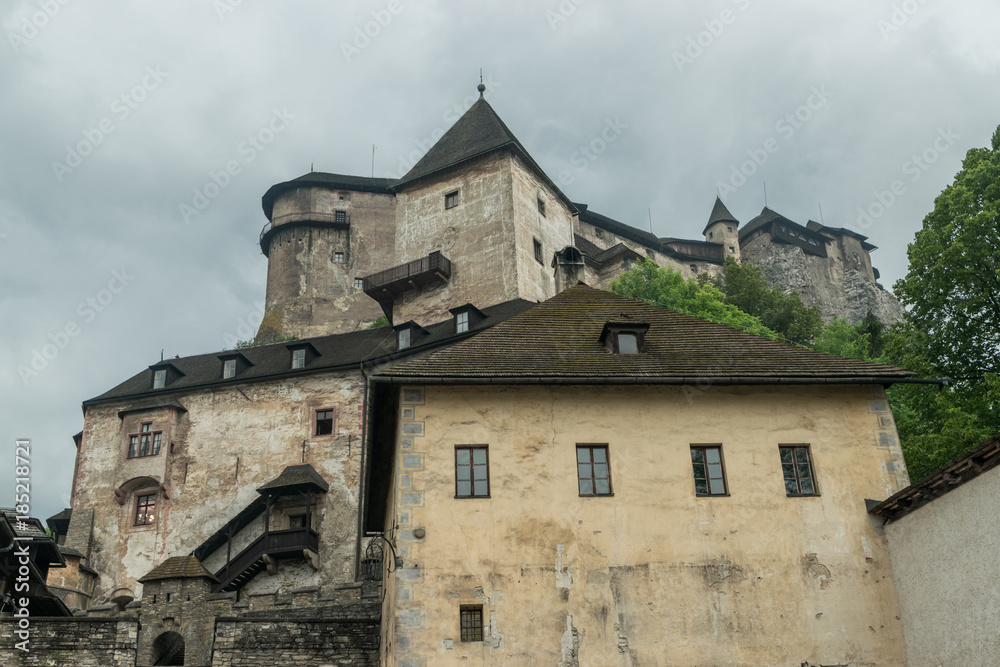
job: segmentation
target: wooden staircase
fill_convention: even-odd
[[[268,559],[278,559],[304,557],[306,549],[318,554],[319,537],[317,532],[308,528],[295,528],[287,530],[268,531],[260,536],[233,558],[214,575],[220,582],[213,587],[213,592],[228,591],[236,591],[240,589],[266,568]]]

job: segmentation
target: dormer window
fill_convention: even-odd
[[[403,350],[416,345],[420,338],[430,333],[413,321],[408,321],[394,327],[397,338],[397,350]]]
[[[309,365],[316,357],[320,356],[318,351],[309,343],[297,343],[286,347],[290,351],[291,363],[290,368],[294,370],[302,369]]]
[[[467,304],[449,310],[455,316],[455,334],[467,333],[472,327],[482,320],[486,318],[485,314],[471,304]]]
[[[149,367],[152,371],[152,389],[155,390],[163,389],[184,375],[172,364],[160,362],[162,363]]]
[[[611,321],[606,324],[599,340],[605,347],[609,353],[626,355],[639,354],[645,352],[645,334],[650,325],[643,323],[635,323],[627,321]]]
[[[458,198],[459,192],[455,191],[445,195],[445,209],[449,209],[457,206],[458,202]]]
[[[236,373],[236,359],[226,359],[223,363],[223,379],[229,379],[235,377]]]
[[[219,357],[222,362],[222,379],[227,380],[238,376],[245,370],[252,365],[246,357],[238,353],[230,353]]]

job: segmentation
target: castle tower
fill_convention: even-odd
[[[395,268],[367,278],[365,290],[391,314],[393,322],[433,322],[449,318],[449,309],[469,302],[480,308],[518,298],[540,302],[558,293],[553,261],[556,251],[572,245],[576,208],[536,163],[483,97],[485,86],[479,84],[480,98],[401,180],[392,186],[397,198]]]
[[[263,197],[262,206],[269,221],[260,235],[261,250],[268,260],[265,316],[257,335],[257,341],[264,342],[345,332],[362,328],[382,315],[381,308],[362,291],[362,277],[392,265],[395,227],[395,198],[389,190],[392,180],[312,172],[299,178],[272,186]]]
[[[707,224],[703,232],[706,241],[721,244],[723,248],[723,257],[733,257],[740,262],[740,249],[738,228],[739,223],[726,207],[718,196],[717,198]]]

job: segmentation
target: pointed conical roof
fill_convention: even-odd
[[[571,211],[577,211],[572,203],[548,177],[485,99],[482,95],[473,105],[391,189],[396,190],[416,180],[501,149],[508,148],[520,154],[528,166],[555,191]]]
[[[712,225],[721,222],[734,222],[738,227],[739,223],[726,207],[717,195],[713,209],[710,215],[709,219],[703,232],[704,235]]]

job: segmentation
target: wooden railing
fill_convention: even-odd
[[[448,277],[451,275],[451,262],[438,251],[434,251],[426,257],[384,270],[368,276],[363,279],[363,288],[366,292],[427,273],[438,272]]]
[[[306,528],[296,528],[287,530],[265,532],[252,542],[215,574],[220,583],[216,585],[215,590],[223,590],[237,578],[251,567],[265,555],[279,555],[309,549],[318,553],[319,536],[316,531]]]

